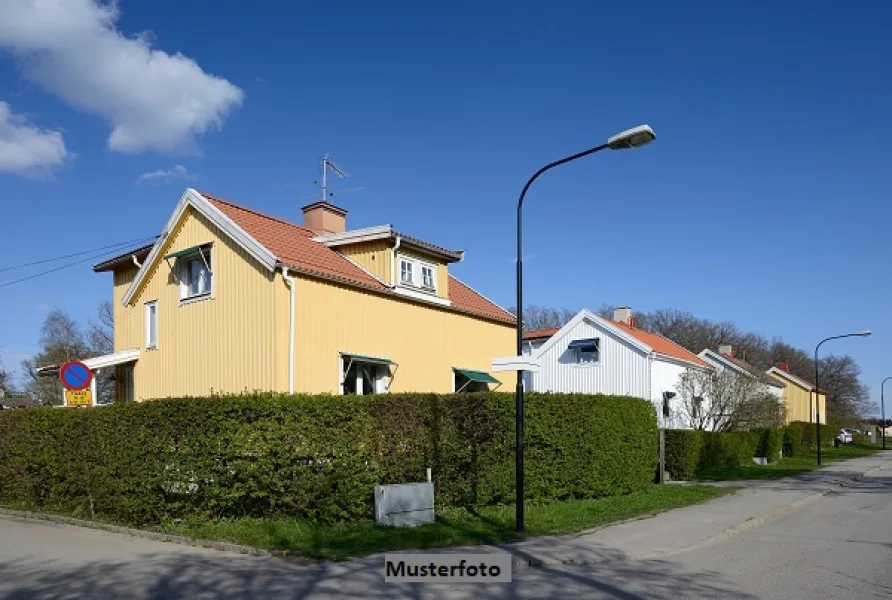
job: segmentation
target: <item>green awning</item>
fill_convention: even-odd
[[[351,354],[343,354],[343,356],[348,358],[354,361],[358,361],[368,363],[384,365],[396,364],[391,360],[387,358],[369,356],[365,355]]]
[[[501,384],[501,382],[485,372],[461,369],[454,369],[456,373],[460,374],[473,382],[493,384]]]
[[[209,243],[200,245],[190,247],[167,255],[164,258],[164,260],[174,259],[193,254],[197,254],[201,250],[212,245]]]

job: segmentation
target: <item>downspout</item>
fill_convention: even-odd
[[[295,281],[289,274],[289,269],[283,266],[283,277],[290,291],[290,307],[289,330],[289,393],[293,395],[294,391],[295,352],[295,306],[296,296]]]
[[[132,260],[134,265],[138,268],[141,268],[142,265],[141,264],[136,257],[136,255],[131,255]]]
[[[392,250],[391,271],[391,275],[390,288],[393,289],[396,287],[396,274],[397,266],[396,259],[397,251],[400,247],[401,243],[401,238],[398,234],[396,237],[396,242]]]
[[[647,388],[647,394],[652,403],[654,403],[652,384],[653,364],[654,352],[649,352],[647,357],[648,365]],[[658,405],[657,409],[658,425],[662,418],[662,405]]]

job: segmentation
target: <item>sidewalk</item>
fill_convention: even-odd
[[[777,519],[795,510],[817,501],[825,494],[878,469],[892,470],[892,450],[871,456],[839,462],[799,476],[775,480],[717,482],[709,484],[744,488],[734,495],[716,499],[703,504],[673,510],[648,518],[644,518],[573,535],[539,537],[513,544],[445,549],[436,552],[476,553],[506,551],[515,556],[515,568],[554,566],[580,566],[601,563],[606,556],[637,560],[656,559],[695,549]]]

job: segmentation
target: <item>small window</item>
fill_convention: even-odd
[[[568,348],[572,353],[576,364],[594,364],[599,362],[600,358],[600,351],[599,353],[600,342],[599,338],[591,338],[589,339],[574,340],[570,342]]]
[[[211,251],[208,249],[180,258],[181,264],[181,301],[210,295],[212,291],[212,284]]]
[[[435,289],[434,276],[434,271],[432,267],[426,266],[422,266],[422,283],[423,287],[430,289]]]
[[[158,324],[157,301],[154,301],[146,303],[146,349],[153,349],[157,348],[158,340]]]
[[[413,284],[413,264],[409,261],[405,260],[401,260],[400,279],[401,283],[408,284]]]
[[[676,395],[675,392],[663,392],[663,402],[662,409],[663,417],[668,419],[671,415],[670,400]]]
[[[697,397],[693,397],[692,410],[692,416],[695,420],[700,418],[702,404],[703,402],[703,398],[699,396],[695,396]]]

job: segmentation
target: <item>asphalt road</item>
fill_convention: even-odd
[[[278,560],[223,553],[68,526],[21,521],[0,517],[0,599],[59,598],[473,598],[617,598],[623,600],[697,598],[822,598],[892,598],[892,471],[884,469],[775,522],[688,553],[647,561],[631,561],[618,552],[602,548],[591,566],[573,568],[525,567],[515,570],[512,584],[398,585],[384,583],[380,557],[338,564],[297,565]]]

